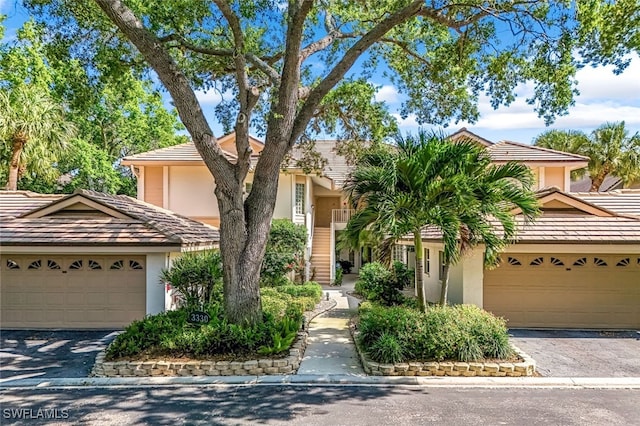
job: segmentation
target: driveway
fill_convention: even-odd
[[[551,377],[640,377],[640,332],[634,331],[585,331],[563,330],[536,330],[514,329],[509,331],[512,343],[533,358],[537,364],[537,370],[542,376]]]
[[[15,379],[36,378],[76,378],[87,377],[94,363],[97,353],[105,348],[117,335],[118,331],[38,331],[16,330],[0,330],[0,383]]]

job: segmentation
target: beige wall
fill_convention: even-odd
[[[273,219],[286,218],[293,219],[293,198],[294,194],[293,183],[295,176],[290,174],[283,174],[281,173],[279,177],[278,188]]]
[[[548,187],[554,186],[558,188],[563,191],[565,190],[565,167],[544,167],[545,175],[545,186]]]
[[[163,205],[163,167],[144,167],[144,201],[157,206],[162,207]]]
[[[171,166],[168,171],[169,175],[168,180],[169,186],[168,190],[169,198],[168,208],[177,213],[190,217],[206,219],[219,217],[219,212],[216,198],[214,193],[215,187],[214,181],[208,169],[204,166]]]

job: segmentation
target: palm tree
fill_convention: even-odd
[[[40,173],[47,170],[51,170],[51,164],[54,162],[74,133],[73,125],[65,120],[63,108],[35,86],[22,85],[0,93],[0,140],[3,155],[9,163],[6,190],[16,190],[19,179],[27,170],[36,170]]]
[[[493,165],[485,150],[471,141],[451,142],[441,135],[420,132],[417,137],[398,138],[396,149],[374,151],[363,155],[347,182],[346,189],[357,209],[344,231],[347,238],[357,240],[358,234],[365,230],[386,238],[383,248],[387,250],[399,239],[409,234],[413,235],[416,257],[416,284],[420,309],[427,307],[424,299],[422,230],[428,227],[435,227],[442,233],[445,263],[441,303],[445,304],[448,285],[448,272],[451,265],[459,261],[466,251],[482,243],[486,246],[484,263],[491,265],[497,262],[499,252],[516,234],[515,218],[509,212],[514,208],[519,207],[528,221],[538,213],[536,195],[529,189],[532,183],[532,174],[526,166],[516,163]]]
[[[624,185],[640,180],[640,135],[637,131],[632,137],[625,128],[625,123],[623,122],[606,123],[595,130],[588,136],[581,132],[553,130],[542,134],[533,141],[535,145],[547,148],[579,154],[589,157],[587,169],[591,179],[591,191],[598,191],[604,180],[608,175],[614,175],[621,179]]]

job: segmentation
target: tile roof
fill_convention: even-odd
[[[123,158],[122,164],[126,165],[133,164],[137,164],[143,162],[188,162],[203,163],[203,160],[193,142],[188,142],[186,143],[145,152],[129,156]],[[237,157],[233,154],[223,150],[225,157],[226,158],[231,161],[235,161]]]
[[[323,171],[323,176],[325,176],[332,180],[337,188],[341,188],[353,166],[348,165],[346,158],[336,152],[337,147],[340,141],[334,140],[315,140],[315,149],[321,156],[327,160],[326,164]],[[300,149],[294,148],[291,156],[295,159],[300,159],[303,155]]]
[[[65,196],[64,194],[40,194],[29,191],[0,191],[0,218],[15,217],[34,209],[48,204]]]
[[[494,142],[488,140],[468,130],[464,126],[462,128],[448,136],[448,140],[449,139],[455,142],[461,140],[465,139],[474,141],[479,144],[483,146],[488,147],[494,144]]]
[[[529,162],[539,162],[550,163],[559,162],[572,162],[585,163],[584,166],[588,162],[588,158],[580,155],[563,152],[510,141],[502,141],[488,147],[487,149],[493,161],[498,162],[514,161]]]
[[[607,192],[585,192],[573,193],[573,195],[585,201],[600,207],[602,207],[621,215],[630,215],[640,217],[640,190],[636,189],[624,189]]]
[[[20,216],[3,220],[0,229],[0,241],[2,245],[112,245],[116,244],[135,245],[157,245],[180,246],[201,245],[206,246],[215,245],[219,240],[218,228],[195,221],[172,212],[124,195],[113,195],[84,190],[80,190],[75,193],[40,206]],[[64,201],[79,196],[126,215],[125,219],[105,216],[88,216],[82,213],[60,215],[50,212],[39,218],[37,213]]]
[[[594,243],[640,244],[640,220],[627,217],[566,216],[551,215],[547,216],[543,215],[534,222],[527,224],[522,217],[516,217],[518,229],[517,243],[581,243],[585,244]],[[432,240],[441,240],[441,234],[435,227],[426,227],[421,234],[423,239]],[[499,228],[497,221],[494,225]]]

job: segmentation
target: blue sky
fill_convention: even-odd
[[[451,132],[464,127],[492,141],[507,140],[529,143],[539,134],[550,128],[580,130],[588,133],[603,123],[624,120],[631,133],[640,132],[640,57],[636,54],[631,57],[631,64],[621,75],[615,75],[612,71],[612,67],[584,68],[578,71],[576,77],[580,94],[575,99],[575,105],[569,109],[568,114],[557,118],[554,124],[546,128],[543,119],[537,117],[532,106],[526,104],[525,99],[532,93],[532,87],[527,85],[518,87],[516,101],[509,106],[494,110],[490,105],[487,99],[481,98],[480,103],[481,116],[477,123],[450,123],[445,132]],[[381,80],[373,82],[381,86],[376,99],[386,102],[391,113],[397,116],[402,132],[416,132],[419,128],[413,116],[401,119],[399,112],[402,98],[393,87]],[[20,4],[20,0],[0,0],[0,13],[10,16],[6,23],[6,38],[14,37],[15,31],[28,17],[28,13]],[[220,132],[222,127],[216,125],[213,110],[221,98],[220,94],[213,91],[197,93],[205,111],[209,111],[210,122],[214,130]]]

